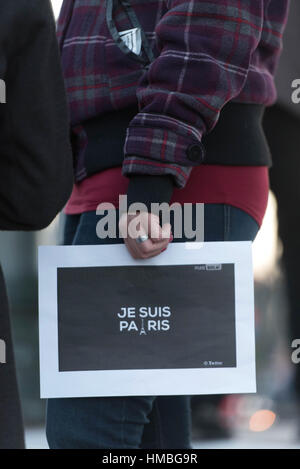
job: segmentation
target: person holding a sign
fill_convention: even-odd
[[[289,1],[261,0],[216,0],[209,2],[198,0],[156,1],[152,2],[100,0],[84,5],[81,0],[64,0],[58,26],[58,32],[66,87],[70,105],[76,184],[66,209],[65,244],[123,243],[122,235],[138,216],[142,234],[125,236],[124,242],[133,257],[143,259],[158,255],[172,240],[173,223],[161,225],[159,217],[153,210],[153,203],[191,203],[194,209],[189,221],[196,221],[196,205],[204,203],[204,241],[234,241],[254,239],[264,216],[268,197],[268,168],[271,158],[261,124],[264,108],[275,101],[274,73],[282,45],[282,36],[287,17]],[[131,396],[127,397],[64,399],[50,399],[48,405],[47,436],[51,448],[190,448],[189,422],[190,414],[188,397]],[[119,211],[119,195],[126,195],[129,209],[120,219],[120,232],[116,237],[104,239],[97,237],[96,228],[99,218],[95,211],[100,203],[109,203],[108,208]],[[139,215],[130,210],[130,204],[144,203]],[[173,242],[182,242],[188,238],[174,236]]]

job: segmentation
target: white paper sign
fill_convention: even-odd
[[[39,309],[41,398],[143,395],[176,395],[245,393],[256,392],[254,313],[252,246],[250,242],[215,242],[191,243],[170,243],[166,252],[147,260],[134,260],[123,244],[102,246],[53,246],[39,248]]]

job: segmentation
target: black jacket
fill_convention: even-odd
[[[66,203],[73,184],[73,168],[69,137],[69,127],[65,94],[56,39],[55,24],[49,0],[0,0],[0,79],[5,81],[6,89],[6,104],[0,104],[0,230],[31,230],[45,228]],[[0,339],[5,340],[6,346],[6,363],[0,365],[0,449],[24,447],[23,427],[16,378],[8,308],[4,281],[0,269]],[[0,97],[4,100],[3,89]]]
[[[61,209],[69,196],[73,183],[73,166],[69,138],[69,128],[65,93],[61,70],[53,15],[49,0],[1,0],[0,7],[0,78],[6,82],[6,104],[0,104],[0,229],[30,230],[45,228]]]

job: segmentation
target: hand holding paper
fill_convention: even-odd
[[[128,250],[134,259],[147,259],[156,256],[166,249],[170,241],[172,240],[171,227],[170,223],[165,223],[161,228],[159,218],[156,214],[145,212],[141,212],[138,214],[133,214],[127,213],[122,215],[119,225],[120,231],[124,238],[125,245],[127,246]],[[142,242],[138,242],[141,238]]]
[[[40,352],[42,397],[82,397],[97,396],[215,394],[255,392],[254,299],[251,242],[209,242],[203,243],[170,243],[168,250],[158,256],[141,261],[133,259],[123,244],[102,246],[64,246],[40,248],[39,267],[40,301]]]

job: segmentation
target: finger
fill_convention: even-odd
[[[128,229],[129,217],[127,213],[123,213],[119,221],[119,230],[120,234],[124,240],[127,238],[128,234]]]
[[[158,242],[162,240],[162,230],[160,225],[160,221],[158,216],[154,214],[149,214],[148,221],[148,228],[149,236],[153,242]]]
[[[140,258],[143,259],[148,259],[154,257],[158,255],[162,252],[164,251],[160,249],[155,249],[157,250],[153,250],[147,253],[140,253]]]
[[[155,257],[162,253],[164,250],[159,250],[155,251],[148,256],[147,255],[146,259]]]
[[[136,249],[141,255],[145,255],[149,254],[157,248],[154,248],[154,244],[151,240],[150,237],[149,239],[143,242],[139,243],[136,239],[132,241],[135,243]]]
[[[145,243],[138,244],[135,240],[131,239],[129,239],[124,242],[133,258],[138,259],[147,259],[155,256],[159,254],[166,249],[169,243],[168,242],[164,242],[159,244],[154,244],[150,245],[150,247],[151,248],[142,246]]]
[[[123,221],[123,227],[128,222],[128,236],[125,240],[125,243],[132,257],[139,259],[146,259],[157,255],[165,250],[170,240],[170,236],[171,224],[164,224],[163,230],[160,226],[159,221],[159,217],[153,214],[142,213],[132,218],[130,216]],[[151,238],[141,243],[137,242],[137,237],[148,233],[146,232],[151,229],[155,232],[156,237],[160,237],[162,239],[156,239],[155,242]]]
[[[142,242],[138,242],[138,238],[134,238],[130,236],[126,239],[126,243],[131,249],[131,250],[141,258],[142,256],[147,254],[153,250],[153,244],[150,238]],[[143,233],[147,234],[144,231],[140,232],[139,236],[142,236]]]
[[[128,237],[132,239],[136,239],[140,236],[144,236],[145,235],[149,236],[148,231],[148,212],[147,214],[143,212],[144,213],[139,213],[138,215],[131,217],[128,218]]]
[[[161,228],[159,217],[153,214],[149,214],[151,215],[150,220],[150,229],[149,229],[151,240],[154,242],[160,242],[161,240],[168,239],[172,236],[172,228],[170,223],[165,223]]]
[[[172,227],[170,223],[165,223],[162,227],[162,235],[163,239],[168,239],[166,240],[171,241],[173,239],[172,232]]]
[[[136,248],[134,243],[133,243],[131,239],[130,241],[126,240],[125,243],[126,246],[129,252],[134,259],[139,259],[142,257]]]
[[[148,240],[144,242],[137,245],[137,248],[140,254],[144,256],[150,256],[154,253],[157,252],[161,252],[161,250],[168,246],[169,240],[165,240],[158,242],[154,243],[150,240]]]

